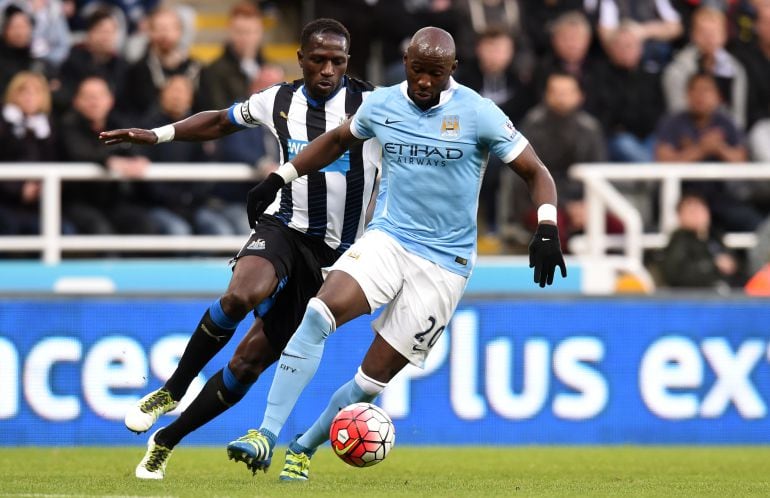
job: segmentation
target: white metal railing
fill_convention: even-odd
[[[103,236],[61,235],[61,182],[70,180],[83,181],[125,180],[126,178],[107,172],[102,166],[92,163],[0,163],[0,181],[17,180],[40,180],[42,184],[40,213],[41,217],[41,234],[36,236],[0,236],[0,251],[41,251],[43,261],[49,264],[59,262],[64,251],[93,250],[150,251],[156,252],[173,251],[234,251],[241,247],[245,236],[155,236],[135,235]],[[192,165],[185,163],[152,164],[143,177],[129,179],[135,181],[256,181],[255,170],[248,165],[233,163],[204,163]]]
[[[602,259],[609,249],[621,249],[632,268],[641,269],[644,249],[665,247],[669,233],[677,225],[675,205],[680,197],[682,180],[770,180],[770,164],[748,163],[735,164],[627,163],[589,163],[572,166],[570,176],[584,182],[587,207],[586,235],[572,238],[571,247],[576,254]],[[154,251],[235,251],[243,244],[244,236],[167,236],[123,235],[117,236],[61,235],[61,181],[124,180],[95,163],[0,163],[0,181],[40,179],[42,183],[41,206],[41,234],[36,236],[0,236],[0,251],[41,251],[44,263],[57,263],[65,251],[91,250]],[[182,163],[152,164],[144,176],[132,181],[256,181],[255,170],[248,165],[231,163],[207,163],[193,165]],[[641,216],[637,208],[616,189],[614,181],[661,181],[660,210],[660,228],[658,232],[644,234]],[[731,247],[751,247],[757,242],[753,233],[732,233],[725,236],[725,243]],[[623,222],[626,232],[622,235],[606,235],[605,230],[606,212],[611,212]]]
[[[570,176],[584,182],[587,217],[585,235],[573,238],[570,246],[574,253],[600,258],[604,256],[608,249],[621,249],[626,257],[641,264],[644,249],[661,248],[667,243],[668,235],[677,225],[676,206],[681,194],[682,180],[695,181],[721,180],[726,181],[757,180],[770,180],[770,163],[702,163],[694,164],[672,163],[585,163],[574,165],[569,172]],[[660,182],[660,224],[657,232],[645,234],[639,210],[621,194],[612,182],[637,181]],[[751,247],[757,243],[754,233],[727,233],[723,241],[728,247],[739,248]],[[613,213],[624,225],[624,235],[607,235],[605,224],[607,211]]]

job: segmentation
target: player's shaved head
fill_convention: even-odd
[[[435,27],[426,27],[417,31],[413,36],[408,47],[407,52],[411,51],[416,55],[420,55],[424,57],[454,60],[456,55],[455,43],[453,37],[445,30]]]
[[[419,30],[414,34],[404,56],[407,84],[407,94],[417,106],[423,109],[427,109],[437,104],[440,99],[440,93],[448,87],[451,75],[457,67],[455,43],[451,35],[442,29],[434,27],[427,27]]]

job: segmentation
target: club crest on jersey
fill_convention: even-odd
[[[259,239],[254,240],[247,246],[247,250],[264,250],[266,246],[266,243],[264,239],[261,238],[257,238]]]
[[[455,138],[459,137],[460,131],[459,115],[444,115],[442,118],[440,133],[441,138]]]

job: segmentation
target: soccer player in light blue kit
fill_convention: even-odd
[[[281,355],[270,392],[263,425],[227,445],[230,458],[245,462],[253,472],[270,466],[275,441],[301,393],[318,369],[326,338],[344,323],[387,305],[373,326],[376,336],[354,378],[335,392],[325,410],[307,432],[291,442],[280,478],[284,480],[307,480],[311,455],[327,439],[334,414],[351,403],[372,401],[404,366],[411,363],[420,367],[447,325],[463,293],[476,258],[476,220],[479,190],[489,151],[497,155],[525,180],[538,209],[539,226],[528,249],[535,280],[541,287],[552,283],[556,267],[567,277],[556,225],[556,189],[550,174],[526,140],[497,106],[451,79],[456,66],[454,41],[448,32],[430,26],[415,33],[404,57],[407,78],[400,85],[374,90],[350,120],[317,138],[292,160],[250,191],[247,208],[252,216],[261,213],[284,184],[331,163],[353,144],[375,136],[383,146],[382,176],[375,214],[365,234],[337,260],[316,297],[310,300],[302,322]]]

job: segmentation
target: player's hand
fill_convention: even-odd
[[[560,245],[558,229],[555,225],[546,223],[540,223],[529,245],[529,267],[534,269],[534,282],[544,287],[553,283],[556,267],[561,269],[562,278],[566,278],[567,272]]]
[[[271,173],[261,182],[249,191],[247,197],[247,212],[249,224],[252,228],[255,227],[260,216],[265,210],[274,200],[278,192],[285,184],[284,179],[276,173]]]
[[[119,129],[101,132],[98,139],[106,145],[114,145],[122,143],[129,143],[151,145],[157,143],[158,137],[153,131],[145,129],[135,128],[131,128],[127,129]]]

